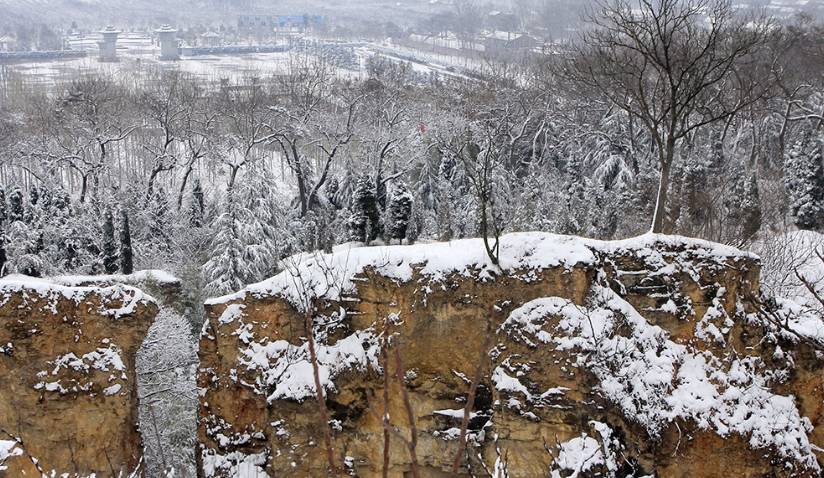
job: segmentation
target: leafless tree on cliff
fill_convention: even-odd
[[[511,158],[513,139],[511,135],[515,112],[512,105],[507,104],[499,108],[495,108],[480,114],[480,119],[467,125],[460,125],[453,136],[439,139],[441,153],[453,156],[462,163],[476,200],[478,209],[478,229],[483,241],[486,252],[493,265],[499,265],[500,239],[505,227],[505,221],[496,200],[502,199],[499,190],[502,186],[502,179],[507,161]],[[520,134],[524,134],[526,122]]]
[[[399,338],[394,331],[394,327],[400,320],[397,313],[391,313],[384,316],[381,321],[381,358],[383,369],[383,389],[382,393],[383,409],[383,414],[380,418],[383,428],[383,457],[382,476],[388,477],[391,459],[390,452],[391,436],[393,435],[401,441],[408,450],[410,458],[410,472],[414,478],[420,478],[420,467],[417,454],[418,431],[410,396],[406,381],[406,372],[401,355]],[[400,429],[392,425],[390,413],[390,389],[393,375],[401,392],[401,396],[409,428],[409,437],[407,438]],[[394,375],[392,372],[390,359],[394,359],[395,363]]]
[[[284,260],[284,266],[289,275],[296,292],[303,318],[303,327],[309,355],[310,364],[312,368],[316,402],[318,406],[320,426],[323,436],[330,476],[339,476],[341,467],[339,467],[330,426],[329,412],[326,403],[326,397],[320,376],[320,366],[317,354],[315,335],[315,318],[317,310],[316,300],[326,294],[333,287],[341,284],[340,277],[335,275],[333,268],[326,265],[321,254],[315,254],[317,265],[322,274],[314,275],[307,271],[301,261],[304,257],[298,256]]]
[[[657,233],[665,232],[665,218],[671,172],[681,141],[703,126],[728,119],[761,97],[771,74],[745,76],[738,73],[750,69],[756,56],[762,51],[771,30],[770,22],[765,18],[739,15],[728,0],[602,0],[591,20],[594,28],[585,33],[572,59],[564,64],[564,76],[586,90],[600,93],[643,125],[657,150],[660,178],[651,230]]]
[[[396,339],[396,343],[393,349],[396,364],[395,371],[395,376],[400,389],[404,406],[407,416],[407,420],[410,427],[410,437],[408,440],[404,439],[406,445],[410,455],[411,465],[411,471],[414,478],[420,478],[419,467],[417,459],[417,451],[418,433],[414,414],[408,390],[405,383],[406,377],[406,371],[400,353],[400,345]],[[387,369],[384,373],[388,373]]]
[[[749,297],[747,301],[753,306],[760,317],[779,330],[790,335],[800,342],[805,344],[817,351],[824,352],[824,338],[806,333],[798,328],[794,322],[799,318],[798,314],[810,313],[819,315],[824,319],[824,293],[822,293],[822,280],[815,281],[804,274],[796,267],[793,273],[817,303],[811,309],[803,310],[799,313],[795,311],[777,307],[775,301],[768,298],[758,297]],[[814,252],[821,262],[821,266],[824,271],[824,254],[818,250]]]
[[[486,318],[486,327],[484,335],[484,340],[479,350],[475,368],[468,392],[466,404],[464,408],[458,441],[458,450],[456,451],[452,466],[452,474],[457,475],[459,471],[467,445],[467,431],[469,424],[470,418],[474,408],[476,393],[479,385],[483,377],[483,372],[488,368],[489,362],[489,351],[494,335],[494,324],[493,317],[497,306],[491,306]]]

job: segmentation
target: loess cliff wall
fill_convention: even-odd
[[[334,462],[343,474],[368,477],[451,477],[466,403],[474,376],[480,376],[468,425],[467,451],[459,456],[459,473],[473,476],[550,477],[620,476],[625,477],[820,477],[824,440],[824,358],[798,337],[776,328],[760,314],[759,261],[752,255],[707,242],[651,235],[620,242],[598,242],[531,232],[502,237],[500,268],[490,265],[479,241],[344,250],[328,255],[307,255],[287,261],[284,273],[236,294],[210,301],[200,344],[199,474],[204,477],[330,476],[305,325],[310,317],[333,443]],[[805,330],[824,330],[817,318]]]
[[[142,448],[137,425],[137,395],[134,358],[158,310],[154,300],[136,288],[122,285],[80,287],[13,275],[0,281],[0,426],[0,476],[128,477],[141,475]]]

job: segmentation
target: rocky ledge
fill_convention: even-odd
[[[759,260],[754,256],[725,246],[683,238],[651,235],[618,242],[599,242],[538,232],[502,236],[499,266],[491,264],[479,239],[407,246],[341,249],[332,254],[306,254],[288,259],[281,274],[235,294],[209,301],[200,346],[199,472],[204,477],[271,476],[329,476],[332,471],[361,477],[451,477],[454,466],[465,475],[507,477],[807,477],[820,476],[824,430],[824,359],[815,346],[824,336],[821,317],[792,312],[792,304],[764,300],[759,291]],[[316,381],[324,390],[324,401],[316,400]],[[465,407],[473,396],[471,414]],[[462,436],[468,447],[460,452]]]
[[[120,477],[141,476],[142,447],[137,426],[137,395],[134,357],[158,311],[155,301],[140,290],[129,286],[86,287],[66,285],[66,281],[36,279],[20,276],[11,276],[0,280],[0,433],[0,476],[17,477],[61,476],[72,477]]]

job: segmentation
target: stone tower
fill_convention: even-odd
[[[160,60],[164,61],[175,60],[179,59],[178,41],[176,37],[177,30],[169,25],[164,25],[155,31],[157,34],[161,49]]]
[[[99,50],[99,61],[104,62],[114,62],[118,61],[116,47],[117,49],[117,40],[120,32],[110,25],[100,32],[102,36],[102,40],[98,42]]]

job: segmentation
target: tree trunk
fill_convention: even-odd
[[[672,159],[672,151],[666,153],[667,158],[662,162],[661,169],[661,173],[655,209],[653,219],[651,232],[656,233],[663,233],[664,229],[666,213],[666,205],[668,197],[670,174]]]
[[[187,167],[185,171],[181,182],[181,186],[178,193],[177,203],[177,207],[178,211],[181,211],[183,198],[189,177],[193,169],[193,163],[190,163]]]
[[[319,365],[315,346],[313,324],[313,317],[308,305],[305,314],[305,324],[309,354],[313,373],[313,377],[320,418],[320,424],[322,428],[328,463],[330,476],[339,476],[338,468],[336,463],[334,446],[329,425],[329,417],[327,407],[326,409],[325,394],[320,379]]]
[[[234,164],[231,168],[230,176],[229,181],[227,187],[227,195],[233,191],[238,171],[239,171],[240,166],[236,166]]]
[[[148,180],[147,189],[145,200],[144,207],[148,207],[148,206],[151,201],[152,196],[154,189],[154,183],[159,173],[159,168],[153,168],[151,172],[150,176]]]
[[[87,191],[88,178],[88,174],[84,174],[82,177],[81,182],[81,189],[79,201],[81,203],[85,203]]]

